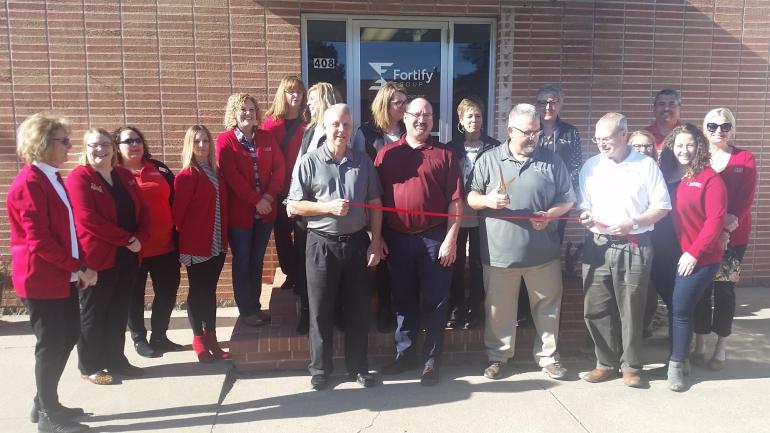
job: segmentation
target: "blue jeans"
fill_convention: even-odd
[[[232,254],[232,281],[235,300],[241,316],[248,316],[261,310],[260,302],[264,256],[270,237],[273,225],[272,223],[265,223],[255,218],[252,228],[229,228],[228,233],[230,246]]]
[[[683,277],[677,273],[673,289],[658,288],[663,290],[662,296],[668,307],[669,313],[669,327],[671,356],[670,361],[683,362],[688,358],[690,345],[693,329],[693,317],[696,306],[704,292],[711,284],[719,268],[719,263],[696,267],[690,275]]]

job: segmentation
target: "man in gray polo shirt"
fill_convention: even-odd
[[[569,211],[576,199],[567,167],[553,151],[537,145],[541,129],[535,107],[529,104],[519,104],[509,113],[508,128],[509,139],[503,144],[480,155],[474,167],[474,175],[467,203],[483,216],[480,227],[481,252],[486,300],[485,343],[490,364],[483,376],[492,379],[500,378],[508,360],[514,356],[519,290],[523,278],[528,291],[534,324],[539,335],[534,344],[534,357],[547,376],[556,379],[563,379],[567,370],[560,366],[557,344],[562,287],[560,255],[560,241],[556,224],[538,216],[559,217]],[[511,216],[525,216],[531,219],[503,219]]]
[[[309,336],[311,360],[309,367],[312,387],[317,390],[325,388],[332,370],[334,310],[339,297],[345,314],[345,357],[349,378],[366,387],[375,386],[375,378],[369,373],[367,359],[369,322],[370,318],[368,281],[366,267],[377,266],[382,252],[381,232],[382,214],[380,210],[351,206],[351,202],[381,205],[382,189],[372,161],[366,154],[351,150],[348,146],[352,131],[352,119],[347,104],[338,104],[328,108],[324,115],[326,137],[325,144],[303,156],[298,165],[288,197],[288,212],[305,217],[308,228],[306,252],[306,265],[310,318]],[[371,230],[372,236],[371,243],[367,233],[367,224]]]

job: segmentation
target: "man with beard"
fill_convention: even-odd
[[[438,384],[444,326],[446,322],[448,299],[452,275],[452,265],[456,258],[456,241],[460,226],[459,219],[400,212],[385,214],[383,234],[389,253],[387,260],[391,275],[392,287],[392,304],[396,317],[395,339],[397,352],[395,360],[381,369],[382,374],[397,374],[417,367],[416,338],[418,331],[424,328],[426,332],[422,350],[421,384],[428,386]],[[433,109],[429,101],[423,98],[415,98],[408,106],[404,117],[406,133],[401,139],[380,149],[375,160],[383,188],[383,202],[385,206],[416,211],[461,214],[462,189],[459,163],[451,151],[432,137]]]
[[[332,370],[334,309],[340,301],[345,317],[345,360],[349,378],[364,387],[371,387],[377,383],[368,370],[367,354],[370,313],[366,266],[377,266],[383,248],[380,239],[382,216],[381,210],[350,206],[351,202],[381,206],[381,189],[375,168],[367,155],[347,148],[352,132],[352,119],[347,104],[336,104],[325,111],[324,118],[326,141],[319,148],[307,154],[300,160],[288,197],[288,208],[291,213],[305,217],[307,222],[306,265],[310,320],[309,333],[311,386],[317,390],[327,387],[329,376]],[[367,233],[367,224],[371,230],[372,236],[371,243]]]
[[[643,317],[653,256],[653,249],[649,233],[657,222],[672,208],[664,177],[654,160],[632,149],[627,143],[627,120],[621,113],[607,113],[597,123],[593,140],[600,153],[586,161],[580,172],[580,222],[591,231],[586,233],[583,252],[584,317],[595,346],[596,368],[580,375],[587,382],[599,382],[617,377],[619,368],[628,387],[642,387],[640,373],[643,367],[641,358]]]
[[[500,379],[509,360],[514,357],[519,289],[523,278],[529,295],[533,320],[538,336],[535,340],[533,354],[545,374],[554,379],[563,379],[567,371],[560,365],[557,345],[562,287],[562,278],[560,256],[560,241],[557,225],[542,217],[560,217],[570,210],[576,198],[568,170],[563,160],[551,150],[537,144],[541,133],[540,120],[535,107],[529,104],[519,104],[509,113],[507,142],[480,155],[475,167],[468,202],[483,218],[480,223],[481,253],[486,298],[485,303],[486,318],[484,338],[490,364],[483,375],[490,379]],[[502,219],[511,216],[523,216],[531,219]]]
[[[682,99],[679,91],[672,89],[662,89],[656,95],[653,104],[653,112],[656,120],[645,128],[648,131],[655,137],[657,154],[660,155],[662,151],[664,139],[673,128],[680,125],[680,114]]]

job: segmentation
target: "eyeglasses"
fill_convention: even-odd
[[[131,138],[121,141],[120,144],[131,145],[138,145],[143,143],[142,139],[138,137],[136,138]]]
[[[607,144],[611,143],[615,141],[615,137],[606,138],[602,138],[594,137],[590,140],[595,144],[600,145]]]
[[[722,124],[711,123],[707,123],[706,126],[707,130],[712,133],[715,132],[719,128],[720,128],[722,132],[730,132],[733,126],[731,123],[727,122]]]
[[[87,143],[86,145],[88,148],[95,149],[99,147],[111,147],[112,145],[112,143],[108,142],[101,142],[97,143]]]
[[[537,137],[542,133],[542,129],[539,129],[535,131],[524,131],[514,126],[508,126],[511,128],[516,130],[527,137],[528,139],[533,140]]]
[[[59,141],[66,147],[68,147],[72,145],[72,143],[69,138],[53,138],[50,140],[55,141]]]
[[[407,104],[407,100],[393,100],[389,102],[391,103],[391,104],[397,107],[402,107]]]
[[[652,149],[654,146],[654,144],[631,144],[632,147],[637,150],[648,149]]]
[[[407,112],[404,114],[407,114],[415,118],[431,119],[433,118],[433,113],[413,113]]]
[[[557,99],[547,100],[540,100],[536,101],[537,105],[543,106],[546,107],[550,105],[552,108],[560,103],[560,99],[556,98]]]

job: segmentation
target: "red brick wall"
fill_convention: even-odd
[[[681,88],[684,97],[683,118],[698,123],[709,108],[722,105],[734,108],[738,121],[736,143],[755,152],[762,177],[769,171],[762,147],[770,132],[767,111],[770,6],[766,0],[674,0],[529,2],[533,7],[517,2],[492,0],[442,1],[268,1],[232,0],[227,3],[179,0],[122,2],[79,0],[35,1],[25,0],[0,2],[0,201],[19,166],[14,153],[14,129],[28,115],[39,110],[56,110],[73,119],[75,142],[89,126],[115,127],[124,123],[138,125],[145,133],[153,153],[177,170],[181,141],[187,126],[199,122],[219,131],[227,95],[234,91],[252,92],[265,107],[283,75],[300,73],[300,14],[305,12],[440,16],[474,16],[497,17],[496,130],[502,134],[507,111],[514,102],[532,102],[536,89],[545,82],[561,82],[567,95],[562,118],[580,127],[586,156],[594,154],[590,141],[592,124],[607,110],[621,111],[629,116],[631,129],[649,124],[652,95],[661,87]],[[746,281],[766,281],[770,275],[770,235],[763,230],[770,224],[770,189],[760,186],[755,207],[755,227],[744,268]],[[8,223],[0,218],[0,255],[7,260]],[[230,296],[229,264],[220,283],[220,296]],[[275,255],[270,255],[266,264],[266,279],[275,265]],[[580,239],[580,228],[570,227],[570,238]]]

